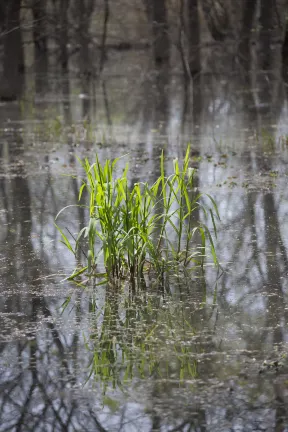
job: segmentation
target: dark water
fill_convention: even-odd
[[[287,292],[288,259],[287,110],[285,87],[281,81],[269,81],[265,89],[261,80],[249,87],[238,77],[202,77],[201,85],[184,87],[180,77],[152,72],[148,74],[133,71],[125,76],[110,76],[84,94],[77,80],[70,80],[70,94],[62,80],[51,77],[47,95],[33,99],[29,91],[21,103],[0,104],[1,149],[0,174],[1,197],[0,304],[1,335],[0,352],[0,431],[283,431],[288,431]],[[53,220],[62,207],[77,202],[80,179],[68,175],[81,173],[75,155],[91,157],[97,152],[102,160],[128,153],[135,181],[157,177],[160,149],[166,149],[168,168],[174,156],[183,157],[187,141],[192,145],[191,162],[198,170],[199,190],[210,193],[216,199],[221,217],[217,245],[218,256],[225,271],[217,281],[217,270],[207,264],[203,280],[174,281],[170,293],[158,294],[157,287],[132,297],[124,287],[118,294],[109,287],[83,291],[61,280],[76,264],[61,242]],[[60,225],[75,232],[88,220],[85,211],[71,207],[61,215]],[[61,307],[68,296],[72,299],[63,313]]]

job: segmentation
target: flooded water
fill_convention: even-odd
[[[288,363],[287,356],[288,196],[288,138],[286,89],[282,81],[256,81],[249,87],[236,77],[205,76],[193,87],[184,85],[177,74],[168,77],[163,71],[145,73],[139,67],[124,74],[110,75],[84,92],[76,78],[67,82],[51,76],[45,97],[32,97],[29,91],[21,103],[0,103],[1,150],[0,171],[1,200],[0,301],[1,338],[0,349],[0,431],[288,431]],[[218,256],[224,271],[221,276],[211,265],[207,265],[203,277],[197,280],[174,280],[170,292],[159,293],[157,287],[133,295],[125,288],[118,292],[109,287],[83,290],[61,280],[76,266],[74,259],[60,242],[59,234],[54,224],[55,216],[64,206],[77,203],[81,172],[76,156],[93,158],[97,151],[101,160],[128,154],[134,177],[131,182],[156,178],[158,171],[160,150],[164,147],[167,157],[167,168],[175,156],[183,157],[187,142],[191,143],[191,163],[198,171],[198,190],[211,193],[218,205],[221,218],[216,244]],[[89,216],[82,208],[72,207],[61,214],[60,225],[76,233]],[[70,299],[64,311],[62,305]]]

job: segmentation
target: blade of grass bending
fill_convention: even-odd
[[[89,208],[89,207],[85,205],[73,204],[74,205],[70,205],[66,206],[60,210],[57,214],[55,218],[55,222],[56,221],[60,214],[66,210],[67,208],[74,207],[80,207]]]
[[[185,199],[186,204],[188,211],[189,214],[191,211],[191,207],[190,200],[187,190],[186,186],[183,191],[183,192]]]
[[[216,281],[214,292],[213,295],[213,306],[215,306],[217,302],[218,285],[218,284]]]
[[[217,266],[219,266],[219,262],[216,253],[214,243],[212,237],[208,228],[205,224],[202,223],[203,228],[204,226],[205,232],[206,234],[209,239],[210,243],[211,251],[214,263]]]
[[[201,227],[199,227],[199,231],[201,236],[202,241],[202,245],[203,253],[201,257],[201,266],[203,267],[206,254],[206,241],[205,232],[203,228]]]
[[[85,272],[88,268],[88,266],[86,266],[82,268],[78,271],[74,271],[73,274],[72,274],[68,277],[64,280],[72,281],[70,280],[72,280],[76,277],[80,275]]]
[[[214,208],[214,209],[219,221],[221,220],[220,217],[217,205],[215,201],[210,194],[205,193],[205,197],[206,195],[210,200],[211,201]]]
[[[162,189],[162,193],[164,205],[164,208],[166,208],[166,186],[165,177],[164,160],[164,151],[162,150],[160,158],[160,163],[161,175]]]
[[[84,232],[85,234],[87,230],[87,227],[85,227],[81,229],[77,236],[76,241],[76,242],[80,242],[79,241],[81,238]],[[83,236],[86,237],[86,235]]]
[[[183,171],[186,175],[186,173],[188,169],[189,160],[190,158],[189,159],[190,149],[190,144],[188,144],[187,147],[186,152],[183,163]]]
[[[73,253],[74,257],[75,256],[75,252],[70,243],[68,239],[65,235],[61,229],[58,225],[54,223],[55,227],[57,228],[61,235],[63,240],[60,241]]]
[[[177,234],[178,237],[179,235],[179,231],[175,224],[174,224],[171,219],[176,213],[177,215],[178,209],[177,209],[170,214],[163,214],[164,221],[163,223],[165,227],[167,223],[167,220],[173,228],[174,230]]]
[[[114,159],[112,162],[111,167],[112,165],[112,170],[114,167],[118,162],[120,160],[126,157],[127,155],[128,157],[130,153],[127,153],[123,155]]]
[[[80,188],[78,197],[78,201],[82,200],[81,199],[84,188],[88,186],[87,185],[86,182],[83,182],[82,186]]]
[[[195,207],[195,209],[197,208],[202,210],[204,214],[205,218],[207,218],[208,214],[207,215],[207,210],[204,205],[203,205],[198,202],[196,203],[198,207]]]
[[[84,162],[76,155],[76,158],[85,171],[86,173],[86,166]],[[86,159],[85,160],[86,162]]]
[[[93,261],[93,255],[91,250],[89,250],[88,253],[88,258],[87,256],[88,264],[88,273],[92,273],[91,272]]]
[[[215,222],[214,215],[211,209],[209,210],[213,225],[213,227],[216,240],[217,238],[217,231]]]
[[[60,307],[61,308],[63,308],[61,314],[62,315],[66,309],[68,305],[70,302],[72,296],[71,295],[67,297],[65,301],[64,301]]]
[[[75,239],[75,238],[68,228],[66,227],[65,227],[68,232],[74,240],[76,244],[75,251],[76,253],[76,249],[78,245],[79,241],[78,239],[79,235],[79,233],[77,239]],[[82,252],[86,259],[87,259],[87,255],[86,254],[82,248],[81,246],[80,248],[81,252]],[[82,230],[79,232],[81,233],[85,228]]]

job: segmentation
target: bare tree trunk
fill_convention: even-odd
[[[76,37],[80,48],[79,56],[80,68],[80,72],[83,82],[88,82],[90,78],[92,73],[92,66],[91,59],[89,53],[89,49],[90,35],[89,30],[90,26],[91,18],[94,8],[94,0],[83,1],[75,3],[73,12],[76,19],[77,25],[77,33]]]
[[[251,33],[255,17],[257,2],[257,0],[245,0],[243,15],[242,23],[242,27],[240,35],[240,42],[238,48],[239,62],[243,67],[245,71],[249,71],[251,64],[251,58],[250,43]]]
[[[2,3],[0,0],[0,32],[2,33],[4,29],[5,23],[5,5],[3,0],[2,1]]]
[[[3,77],[0,84],[0,99],[5,100],[13,100],[18,98],[22,94],[24,79],[24,59],[21,30],[20,25],[20,14],[21,0],[12,0],[2,5],[5,15],[3,18],[3,35],[2,33],[4,50],[3,57]]]
[[[43,88],[43,79],[47,75],[48,69],[48,52],[47,33],[46,18],[47,20],[46,4],[46,0],[34,0],[32,7],[33,17],[33,29],[34,51],[34,69],[36,77],[36,91],[41,91]]]
[[[283,59],[288,60],[288,19],[286,19],[285,22],[285,34],[282,49],[282,53]],[[285,12],[286,14],[286,11]]]
[[[198,0],[188,0],[188,20],[189,26],[188,37],[189,67],[190,73],[192,77],[199,74],[201,70],[200,47],[200,32],[199,17]]]
[[[169,65],[170,51],[170,40],[168,30],[168,25],[166,5],[166,0],[152,0],[151,8],[152,14],[152,23],[153,43],[154,59],[156,67],[165,64]]]
[[[57,40],[59,48],[59,59],[60,71],[62,75],[62,90],[64,105],[64,112],[65,122],[67,123],[71,122],[70,90],[69,71],[69,57],[68,48],[69,38],[68,27],[69,29],[68,15],[70,4],[70,0],[61,0],[59,4],[54,0],[54,17],[55,29],[57,32]]]
[[[270,110],[272,109],[270,99],[274,102],[279,99],[280,84],[281,78],[281,56],[279,50],[275,51],[275,44],[276,38],[281,38],[281,30],[283,23],[278,14],[278,10],[279,4],[274,0],[261,0],[261,5],[259,21],[260,26],[258,52],[258,66],[259,68],[258,85],[260,89],[258,95],[260,104]]]
[[[261,6],[259,22],[260,23],[259,58],[259,65],[261,70],[266,71],[270,70],[272,66],[272,56],[271,43],[273,31],[274,23],[274,18],[275,0],[261,0]]]
[[[142,0],[144,6],[145,12],[147,16],[148,21],[151,22],[152,18],[152,4],[151,0]]]
[[[104,0],[104,13],[103,28],[101,42],[101,49],[99,65],[98,71],[100,75],[102,72],[106,58],[106,42],[108,30],[108,25],[110,13],[109,0]]]
[[[78,58],[82,92],[89,95],[90,91],[91,83],[91,79],[93,75],[93,64],[92,57],[90,53],[89,43],[91,38],[90,33],[90,28],[91,18],[94,10],[95,2],[94,0],[82,0],[81,2],[76,0],[73,5],[72,12],[73,17],[77,26],[76,35],[75,35],[77,43],[79,47],[79,56]],[[84,105],[89,105],[89,101],[83,100]]]
[[[219,41],[223,41],[227,35],[231,31],[230,18],[230,11],[229,5],[227,1],[213,0],[203,0],[201,3],[202,9],[204,13],[207,24],[211,34],[214,40]]]
[[[68,16],[69,0],[61,0],[60,7],[60,43],[59,41],[60,49],[60,55],[61,69],[63,74],[68,74],[68,63],[69,59],[67,47],[68,45]]]
[[[282,56],[283,76],[286,80],[287,79],[288,63],[288,21],[286,18],[285,23],[285,35],[282,47]],[[285,11],[285,16],[286,14],[286,9]]]

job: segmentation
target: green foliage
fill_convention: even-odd
[[[101,164],[97,155],[96,162],[91,165],[87,159],[80,162],[86,174],[86,178],[79,191],[79,201],[85,189],[88,193],[89,201],[89,224],[78,233],[74,248],[59,227],[62,241],[75,256],[78,250],[83,251],[83,242],[88,246],[88,252],[84,254],[87,261],[83,267],[78,267],[69,278],[75,280],[84,274],[89,278],[98,278],[98,283],[113,282],[128,278],[134,287],[139,286],[144,280],[144,274],[149,271],[162,282],[167,272],[189,271],[197,266],[203,266],[206,255],[206,243],[208,242],[215,266],[218,262],[209,227],[194,217],[202,210],[206,216],[211,218],[214,234],[217,235],[215,222],[219,215],[216,203],[210,195],[205,194],[211,204],[211,208],[201,202],[202,194],[194,191],[194,179],[195,171],[189,165],[189,145],[181,167],[177,158],[173,162],[173,174],[167,177],[165,173],[163,151],[160,160],[161,174],[154,184],[150,185],[146,182],[135,183],[132,187],[129,186],[128,173],[129,168],[127,163],[122,175],[115,177],[115,170],[118,159]],[[101,255],[104,263],[105,272],[99,273],[97,268]],[[195,241],[197,231],[201,240],[200,246]]]

